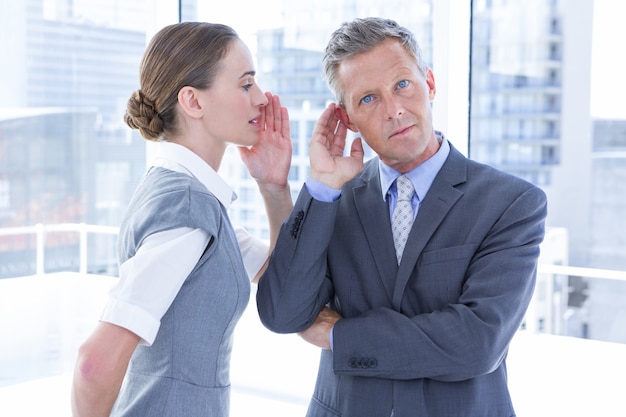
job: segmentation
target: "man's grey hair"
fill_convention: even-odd
[[[344,94],[339,85],[338,74],[341,63],[357,55],[368,52],[387,39],[396,39],[414,59],[424,76],[427,71],[427,65],[423,62],[421,50],[412,32],[391,19],[372,17],[366,18],[358,18],[350,22],[343,23],[332,35],[326,48],[323,60],[323,69],[325,78],[330,88],[333,92],[340,105],[344,105]]]

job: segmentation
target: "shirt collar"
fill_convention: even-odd
[[[236,199],[236,195],[231,187],[222,179],[218,173],[214,170],[202,159],[196,154],[184,146],[175,143],[164,141],[156,142],[156,148],[155,157],[151,166],[161,167],[175,171],[185,173],[199,180],[221,203],[227,210],[231,203]]]
[[[438,151],[430,158],[406,174],[410,179],[415,189],[418,201],[422,201],[439,171],[445,162],[450,152],[450,145],[441,132],[436,131],[437,138],[441,145]],[[379,167],[382,195],[383,200],[386,200],[391,187],[396,179],[401,175],[398,171],[386,165],[379,159]]]

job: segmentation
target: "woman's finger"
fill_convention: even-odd
[[[274,105],[273,95],[269,92],[265,92],[265,96],[267,97],[268,101],[267,105],[264,106],[265,112],[265,125],[261,127],[271,131],[275,130],[275,123],[274,116],[275,118]]]

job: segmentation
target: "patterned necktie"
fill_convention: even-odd
[[[398,265],[400,264],[403,252],[413,221],[413,214],[412,199],[414,192],[413,186],[409,178],[402,174],[396,181],[398,199],[392,217],[392,230]]]

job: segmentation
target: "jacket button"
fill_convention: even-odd
[[[295,217],[291,226],[290,233],[292,238],[295,239],[297,238],[298,232],[301,224],[304,217],[304,211],[300,210]]]

